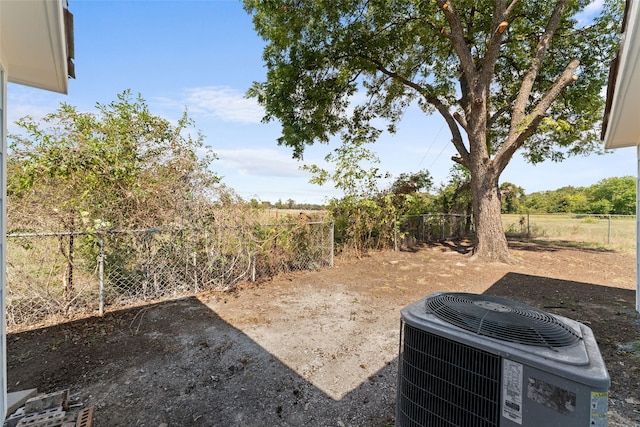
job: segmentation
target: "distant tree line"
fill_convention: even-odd
[[[636,214],[636,179],[631,176],[604,178],[597,183],[588,187],[579,187],[567,186],[554,190],[525,194],[524,189],[510,183],[504,183],[500,186],[502,198],[502,213],[570,213],[593,214],[632,215]]]
[[[326,205],[321,204],[305,203],[298,203],[292,199],[287,199],[285,203],[280,199],[274,203],[267,201],[261,201],[255,198],[251,198],[249,201],[250,207],[258,209],[283,209],[306,210],[321,210],[326,209]]]

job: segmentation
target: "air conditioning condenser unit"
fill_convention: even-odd
[[[603,427],[607,425],[608,394],[610,379],[592,331],[582,323],[517,302],[492,296],[463,293],[440,293],[433,294],[402,309],[396,417],[396,427],[571,427],[584,426]]]

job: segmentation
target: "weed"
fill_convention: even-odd
[[[61,344],[65,342],[65,339],[63,338],[54,338],[51,340],[51,344],[49,350],[52,351],[56,351],[60,345]]]

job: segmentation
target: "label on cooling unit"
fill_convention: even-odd
[[[527,388],[527,397],[533,401],[545,406],[564,415],[569,415],[576,410],[576,393],[535,378],[529,376]]]
[[[608,418],[607,414],[608,410],[608,392],[591,392],[591,409],[590,426],[599,427],[607,427]]]
[[[523,365],[503,358],[502,371],[502,416],[518,424],[522,424],[523,380]]]

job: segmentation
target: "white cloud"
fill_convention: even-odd
[[[584,12],[587,14],[595,14],[599,12],[602,8],[604,4],[604,0],[595,0],[585,7]]]
[[[9,84],[7,92],[7,125],[9,134],[20,131],[14,122],[19,119],[28,115],[38,120],[58,109],[60,102],[67,100],[63,96],[56,94],[14,84]]]
[[[262,177],[301,177],[306,174],[298,169],[303,164],[275,150],[265,149],[240,149],[238,150],[214,150],[219,158],[219,163],[224,167],[232,168],[243,175]]]
[[[186,92],[186,97],[183,102],[190,112],[212,116],[223,121],[229,122],[250,123],[259,123],[264,115],[264,109],[252,98],[245,98],[244,94],[232,88],[217,86],[204,87],[189,89]]]
[[[595,0],[590,3],[579,13],[576,16],[577,23],[579,28],[583,27],[591,23],[598,14],[602,9],[604,4],[604,0]]]

